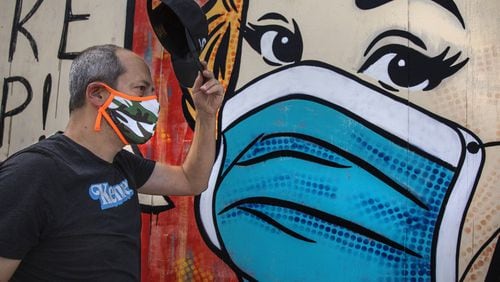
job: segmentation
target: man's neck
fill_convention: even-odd
[[[71,139],[75,142],[84,147],[100,158],[110,163],[112,163],[115,156],[123,147],[123,143],[118,139],[113,131],[103,122],[101,131],[95,131],[94,128],[93,122],[86,122],[70,117],[70,120],[65,130],[64,135]]]

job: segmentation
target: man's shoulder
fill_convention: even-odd
[[[14,163],[22,163],[25,165],[31,162],[44,162],[42,163],[54,162],[55,151],[58,151],[61,144],[58,140],[58,137],[50,137],[50,138],[42,140],[25,148],[20,150],[7,158],[2,164],[3,165]]]
[[[38,175],[42,176],[52,169],[55,169],[55,161],[53,157],[45,150],[31,146],[18,152],[8,158],[0,164],[0,174],[9,174],[13,173],[17,174],[30,172],[30,177],[34,177]]]
[[[0,187],[3,192],[9,191],[21,191],[18,189],[22,188],[23,193],[28,193],[28,189],[34,191],[46,186],[54,180],[59,167],[50,152],[37,145],[32,145],[12,155],[0,164]]]
[[[51,176],[51,171],[60,172],[66,168],[80,166],[82,162],[73,159],[79,154],[75,150],[62,134],[56,134],[29,146],[11,155],[7,159],[0,163],[0,173],[16,170],[28,171],[33,175],[39,175],[43,176],[44,172]]]
[[[134,152],[124,148],[117,153],[115,157],[115,161],[121,162],[124,161],[138,161],[142,159],[143,159],[142,155],[138,155]]]

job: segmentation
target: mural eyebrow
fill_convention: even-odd
[[[465,24],[462,15],[461,15],[459,10],[454,1],[455,0],[430,0],[435,2],[446,9],[454,15],[456,16],[456,17],[460,22],[463,28],[465,28]]]
[[[356,0],[355,2],[357,7],[363,10],[367,10],[379,7],[380,6],[392,1],[393,0]]]
[[[463,28],[465,28],[465,24],[462,15],[461,15],[457,6],[454,1],[455,0],[431,0],[446,9],[454,15],[460,22]],[[356,5],[359,9],[366,10],[373,9],[392,1],[394,0],[355,0]]]
[[[421,39],[414,35],[406,31],[402,30],[389,30],[382,33],[375,38],[369,45],[364,53],[364,56],[366,56],[373,46],[384,37],[395,36],[397,36],[405,38],[412,42],[418,46],[425,50],[427,50],[427,49],[424,43]]]
[[[258,21],[269,19],[280,20],[286,23],[289,23],[289,21],[282,15],[278,13],[267,13],[258,19]]]

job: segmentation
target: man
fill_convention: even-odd
[[[142,159],[122,149],[126,143],[145,143],[154,130],[159,110],[149,69],[142,59],[128,50],[112,45],[90,47],[74,60],[70,72],[70,119],[64,134],[57,134],[30,147],[10,157],[0,166],[0,281],[10,280],[19,281],[47,280],[138,281],[140,277],[140,215],[137,193],[165,195],[197,195],[206,188],[215,153],[216,114],[223,100],[223,88],[210,71],[206,70],[197,77],[192,89],[197,112],[195,133],[189,153],[181,166],[172,166]]]

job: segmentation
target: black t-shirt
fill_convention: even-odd
[[[150,176],[154,168],[155,163],[123,150],[116,157],[112,164],[103,160],[62,134],[57,134],[30,147],[14,155],[0,165],[0,257],[23,260],[11,280],[16,281],[72,281],[76,280],[95,281],[138,281],[140,277],[140,211],[136,189],[142,186]]]

